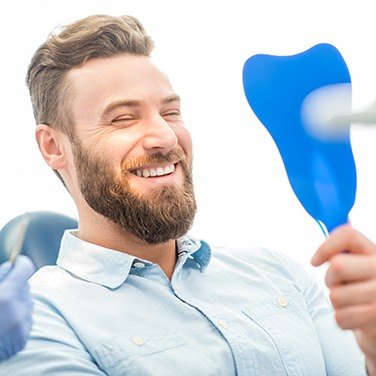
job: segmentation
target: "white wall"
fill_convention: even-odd
[[[376,100],[376,25],[371,1],[346,2],[338,0],[208,1],[83,0],[77,1],[21,0],[5,1],[0,2],[0,38],[1,54],[0,87],[1,115],[0,160],[0,228],[12,217],[25,211],[40,210],[52,210],[76,216],[74,204],[58,180],[45,164],[40,156],[34,141],[34,121],[24,80],[26,70],[32,54],[53,28],[91,14],[102,13],[115,15],[130,14],[139,17],[156,43],[154,58],[169,75],[178,93],[182,96],[185,121],[193,136],[195,145],[194,172],[199,211],[192,233],[218,245],[248,246],[258,244],[280,250],[307,264],[316,247],[323,241],[323,236],[317,225],[303,209],[291,190],[278,152],[270,136],[251,111],[244,97],[241,77],[243,64],[247,58],[256,53],[288,55],[300,52],[320,42],[332,43],[341,51],[349,67],[353,82],[353,100],[356,107],[363,107]],[[353,130],[352,140],[358,171],[358,190],[356,203],[351,215],[352,224],[375,241],[376,185],[376,129],[357,128]]]

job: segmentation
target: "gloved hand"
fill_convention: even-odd
[[[17,352],[23,349],[27,340],[31,327],[32,300],[29,294],[28,278],[34,273],[35,269],[30,259],[25,256],[19,256],[13,266],[8,262],[3,263],[0,267],[0,362],[12,356]]]

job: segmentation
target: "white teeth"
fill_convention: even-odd
[[[147,178],[148,176],[149,178],[150,174],[149,170],[146,170],[146,169],[142,171],[142,173],[143,177]]]
[[[149,169],[137,170],[133,172],[137,175],[137,176],[147,178],[149,177],[162,176],[172,173],[175,169],[175,165],[173,164],[170,165],[165,167],[166,168],[159,167],[155,169]]]
[[[156,173],[158,176],[161,176],[165,174],[164,169],[160,167],[158,167]]]
[[[166,166],[164,169],[163,174],[169,174],[171,172],[170,167],[172,166]]]
[[[164,172],[166,174],[172,173],[175,169],[175,165],[171,164],[173,165],[166,166]]]

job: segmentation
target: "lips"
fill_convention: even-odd
[[[157,177],[169,175],[175,171],[175,166],[174,164],[170,164],[166,166],[158,166],[147,168],[139,168],[131,171],[131,172],[139,177],[148,178],[153,177]]]

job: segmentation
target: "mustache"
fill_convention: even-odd
[[[121,166],[123,172],[136,169],[148,164],[159,163],[169,163],[186,162],[186,156],[182,150],[174,149],[165,154],[159,152],[155,154],[142,156],[142,157],[131,158],[127,157],[122,161]]]

